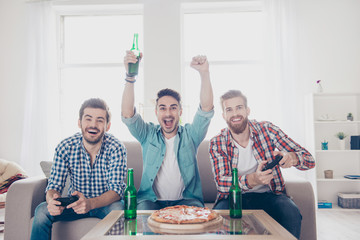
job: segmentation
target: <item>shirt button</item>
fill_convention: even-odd
[[[150,181],[153,181],[153,179],[150,179]]]

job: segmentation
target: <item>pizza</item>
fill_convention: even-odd
[[[205,207],[206,208],[192,206],[180,205],[168,207],[153,212],[150,218],[156,222],[174,224],[191,224],[202,223],[210,221],[218,217],[218,213]]]

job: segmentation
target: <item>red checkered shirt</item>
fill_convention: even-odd
[[[264,160],[274,160],[273,151],[277,149],[280,151],[291,152],[295,152],[300,162],[295,167],[300,170],[307,170],[315,167],[315,162],[311,154],[305,149],[291,139],[278,127],[269,122],[258,122],[254,120],[249,120],[250,137],[253,142],[252,150],[253,149],[254,156],[258,163]],[[220,134],[211,139],[210,144],[210,155],[214,177],[218,191],[217,201],[222,199],[227,198],[232,181],[231,170],[238,167],[238,162],[239,150],[235,145],[231,136],[229,128],[226,128],[221,130]],[[279,166],[276,166],[273,171],[274,178],[270,181],[270,187],[273,192],[278,193],[284,192],[285,186],[284,181]],[[252,188],[248,182],[247,174],[242,176],[239,176],[239,183],[243,193]]]

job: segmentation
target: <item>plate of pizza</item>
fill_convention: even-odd
[[[223,218],[216,212],[205,207],[205,208],[193,206],[179,205],[168,207],[153,212],[148,219],[148,225],[154,232],[159,233],[173,233],[180,234],[199,233],[207,231],[217,227],[223,223]]]

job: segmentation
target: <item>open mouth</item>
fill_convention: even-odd
[[[164,119],[163,121],[166,128],[170,128],[174,125],[173,124],[174,119],[172,118],[166,118],[168,119]]]
[[[91,135],[95,135],[100,131],[97,129],[88,129],[87,132]]]
[[[243,118],[241,117],[235,117],[231,119],[231,122],[235,124],[240,123],[241,122]]]

